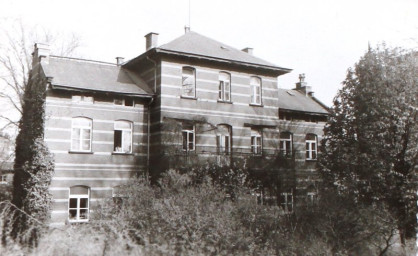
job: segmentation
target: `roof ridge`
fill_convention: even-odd
[[[112,66],[118,66],[116,65],[118,64],[109,62],[94,60],[85,59],[81,58],[69,57],[53,55],[51,55],[49,56],[58,59],[66,59],[75,61],[91,63],[107,65]]]

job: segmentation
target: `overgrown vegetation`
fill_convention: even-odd
[[[366,205],[354,207],[334,195],[330,195],[311,207],[298,206],[293,214],[285,214],[280,207],[257,204],[256,199],[249,190],[242,187],[235,191],[235,200],[231,200],[226,190],[207,175],[198,177],[200,182],[196,182],[196,175],[192,173],[181,173],[170,169],[159,181],[159,186],[152,186],[143,179],[136,179],[119,188],[119,196],[105,201],[93,211],[91,223],[65,226],[59,229],[50,228],[40,240],[38,246],[31,249],[17,244],[10,244],[0,249],[8,255],[141,255],[402,255],[404,252],[392,247],[396,240],[397,228],[386,209]]]

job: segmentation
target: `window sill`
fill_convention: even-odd
[[[228,101],[220,100],[218,98],[217,102],[220,103],[233,104],[232,101]]]
[[[249,106],[258,107],[265,107],[263,106],[265,105],[261,104],[250,103]]]
[[[91,151],[75,151],[69,150],[68,153],[73,154],[95,154]]]
[[[316,159],[305,159],[306,162],[315,162],[318,160]]]
[[[198,98],[194,97],[180,96],[181,99],[195,100],[198,100],[196,99]]]
[[[131,152],[127,153],[123,152],[113,152],[110,154],[115,155],[133,155],[133,153]]]

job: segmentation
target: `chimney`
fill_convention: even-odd
[[[253,48],[248,47],[243,49],[242,50],[242,51],[247,53],[251,55],[253,55]]]
[[[186,34],[190,32],[190,26],[186,26],[184,27],[185,31],[185,35]]]
[[[124,57],[116,57],[116,62],[118,66],[121,66],[124,61]]]
[[[34,47],[34,51],[32,54],[33,58],[32,59],[32,66],[34,66],[38,63],[43,63],[47,64],[49,63],[49,59],[50,51],[49,45],[41,43],[35,43]]]
[[[156,47],[157,46],[158,36],[160,34],[152,32],[145,35],[146,41],[146,51],[148,51],[148,50]]]
[[[313,92],[311,86],[307,86],[307,83],[305,81],[305,74],[300,74],[299,77],[299,81],[300,82],[296,83],[296,90],[300,91],[301,92],[307,96],[313,97]]]

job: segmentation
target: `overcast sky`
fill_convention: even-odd
[[[316,1],[308,0],[285,1],[241,0],[214,0],[206,1],[190,0],[190,22],[191,30],[239,49],[250,47],[254,48],[254,55],[280,66],[293,69],[291,73],[279,77],[278,87],[283,88],[293,88],[300,73],[305,73],[308,85],[312,86],[316,97],[331,106],[332,100],[345,77],[346,70],[354,65],[365,52],[369,43],[373,46],[384,41],[387,45],[414,48],[418,48],[418,0],[343,0]],[[184,26],[189,23],[189,0],[155,0],[151,1],[133,0],[101,1],[79,0],[64,1],[52,0],[2,0],[0,4],[0,16],[3,21],[2,29],[7,28],[7,21],[21,18],[24,24],[38,25],[49,30],[76,33],[81,39],[82,46],[78,51],[82,58],[114,62],[117,55],[129,59],[141,54],[145,49],[144,35],[150,32],[159,32],[159,44],[164,44],[184,34]]]

